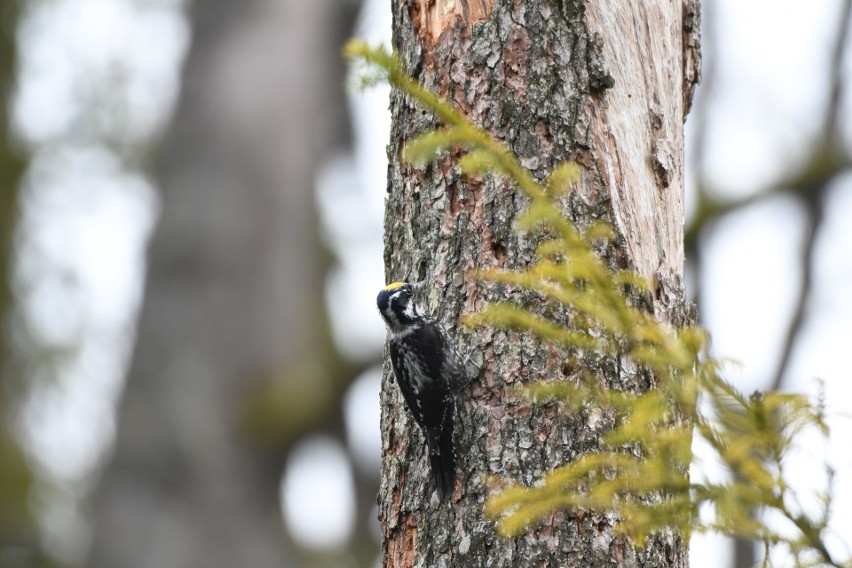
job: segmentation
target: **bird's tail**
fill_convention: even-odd
[[[428,445],[430,464],[433,478],[441,503],[446,502],[452,494],[455,483],[455,453],[453,444],[454,412],[453,405],[447,407],[441,429],[434,429],[426,435]]]

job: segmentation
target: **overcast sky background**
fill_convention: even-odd
[[[20,352],[34,354],[39,342],[57,346],[60,364],[38,368],[47,380],[37,381],[23,413],[20,430],[41,473],[52,483],[39,495],[48,542],[56,553],[69,559],[83,558],[88,535],[79,504],[113,435],[115,402],[119,396],[141,294],[145,241],[157,216],[155,183],[124,155],[150,147],[169,118],[179,87],[180,64],[191,39],[181,0],[52,0],[28,3],[19,32],[20,74],[12,111],[15,132],[33,158],[23,183],[23,212],[14,277],[21,304],[16,318],[26,323],[33,337],[16,337]],[[802,4],[786,0],[719,0],[714,10],[717,18],[713,93],[701,92],[697,103],[711,105],[704,174],[731,198],[758,193],[803,158],[803,150],[818,128],[827,93],[823,92],[839,0]],[[778,197],[723,218],[704,238],[703,321],[712,333],[715,353],[740,361],[728,375],[745,393],[769,385],[798,285],[797,249],[801,246],[804,215],[793,200]],[[325,239],[339,259],[326,286],[340,350],[354,358],[380,351],[385,332],[373,305],[376,291],[384,285],[381,236],[389,122],[387,87],[350,95],[356,144],[353,154],[331,156],[317,177],[317,196]],[[813,296],[802,341],[796,346],[785,387],[816,394],[818,377],[824,381],[834,434],[829,448],[813,437],[790,463],[796,480],[809,487],[821,479],[818,466],[827,458],[836,469],[833,552],[848,558],[852,535],[852,387],[846,359],[852,339],[852,180],[849,175],[833,189],[823,233],[819,235]],[[314,437],[299,445],[282,480],[282,509],[294,535],[306,545],[321,548],[344,543],[354,521],[351,469],[343,447],[332,439]],[[346,398],[347,443],[367,458],[353,467],[378,468],[379,437],[377,395],[380,369],[371,369],[355,382]],[[389,0],[366,0],[356,33],[372,43],[390,43]],[[718,567],[729,556],[728,545],[717,537],[693,538],[692,567]],[[704,463],[700,474],[714,475],[713,463]],[[844,125],[851,124],[849,104],[844,105]],[[687,180],[687,216],[693,202]],[[852,57],[845,57],[847,85]]]

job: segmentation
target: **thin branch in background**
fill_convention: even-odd
[[[844,47],[849,36],[852,23],[852,0],[847,0],[842,6],[829,69],[829,96],[821,135],[822,143],[814,145],[814,152],[805,170],[799,177],[799,183],[792,184],[797,196],[801,196],[806,209],[807,219],[806,235],[800,254],[800,287],[793,314],[785,336],[779,361],[770,389],[777,390],[782,386],[795,345],[807,314],[807,305],[813,282],[813,266],[816,238],[822,226],[825,195],[833,180],[843,169],[842,164],[848,162],[841,145],[838,129],[840,106],[844,89],[842,73]]]
[[[821,206],[807,206],[806,233],[799,260],[800,272],[800,280],[799,293],[796,300],[794,312],[787,329],[782,347],[781,355],[769,390],[778,390],[782,385],[795,344],[800,334],[805,318],[813,281],[813,260],[817,234],[822,222]]]
[[[838,23],[837,38],[833,47],[830,69],[830,86],[829,97],[825,119],[824,131],[832,144],[840,144],[838,129],[840,105],[844,92],[843,77],[844,49],[848,40],[852,23],[852,0],[846,0],[841,8],[841,13]]]

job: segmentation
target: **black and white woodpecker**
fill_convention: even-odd
[[[451,339],[443,326],[423,313],[415,301],[414,295],[421,283],[414,285],[402,282],[393,282],[380,291],[377,297],[378,309],[387,326],[390,357],[395,378],[411,413],[423,432],[427,443],[432,474],[440,502],[445,502],[453,492],[455,480],[455,455],[453,446],[454,408],[453,390],[464,380],[464,366]]]

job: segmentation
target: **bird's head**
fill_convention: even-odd
[[[400,331],[406,327],[421,322],[424,316],[417,306],[414,297],[422,282],[414,284],[403,282],[394,282],[383,288],[377,296],[377,307],[382,317],[390,330],[394,332]]]

